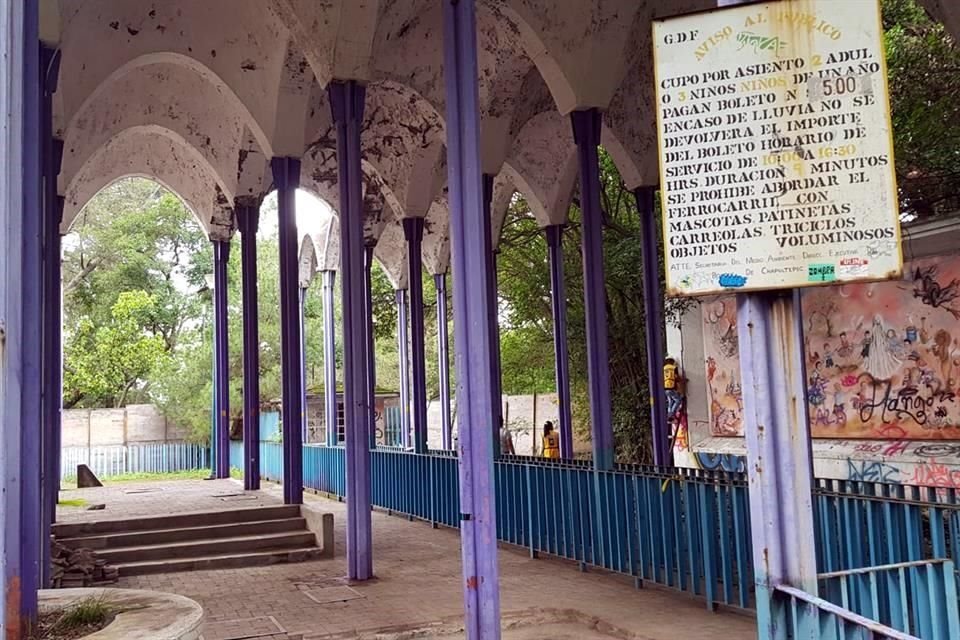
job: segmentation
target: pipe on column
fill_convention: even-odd
[[[427,402],[424,311],[422,275],[422,241],[424,229],[424,218],[406,218],[402,220],[407,246],[409,292],[412,363],[412,398],[413,448],[416,453],[426,453],[428,432],[427,427]]]
[[[484,231],[483,244],[485,251],[485,268],[488,273],[488,284],[487,293],[490,311],[487,320],[487,325],[490,332],[491,358],[491,376],[493,403],[493,411],[491,423],[494,455],[500,456],[500,443],[499,428],[503,418],[502,385],[500,351],[500,344],[497,262],[497,254],[493,247],[492,228],[492,204],[494,176],[489,174],[482,174]]]
[[[409,353],[407,293],[405,289],[397,289],[395,293],[398,317],[397,322],[398,356],[400,385],[401,423],[401,445],[405,450],[411,447],[410,421],[409,374]]]
[[[615,455],[612,424],[609,373],[609,356],[604,269],[599,163],[598,149],[600,142],[602,116],[597,108],[572,112],[571,116],[579,163],[582,225],[582,243],[589,397],[594,465],[597,470],[607,470],[613,467]]]
[[[645,332],[648,381],[651,405],[652,445],[654,464],[660,466],[672,465],[672,455],[666,411],[665,392],[663,385],[662,367],[665,359],[662,291],[660,284],[659,242],[655,224],[654,203],[654,187],[641,187],[634,191],[640,219],[643,268],[644,311],[646,322]]]
[[[364,246],[361,153],[360,140],[366,89],[354,81],[333,81],[328,86],[333,119],[336,124],[338,175],[341,215],[341,283],[344,332],[344,363],[345,447],[347,490],[347,546],[348,574],[351,579],[364,580],[373,577],[369,433],[372,409],[369,405],[367,370],[368,359],[364,312]]]
[[[306,327],[305,310],[308,291],[308,287],[300,286],[298,294],[298,305],[300,332],[299,333],[300,343],[299,347],[300,351],[301,369],[300,382],[302,415],[300,424],[301,432],[301,441],[305,443],[309,442],[308,435],[308,416],[307,393],[307,363],[306,337],[305,333]]]
[[[377,445],[376,431],[375,404],[376,371],[375,362],[374,331],[373,323],[372,274],[375,244],[366,243],[364,247],[364,287],[363,291],[364,315],[364,337],[366,344],[367,363],[365,372],[367,383],[368,402],[370,421],[370,448],[375,449]]]
[[[558,398],[560,446],[561,456],[567,458],[573,458],[572,418],[567,331],[567,309],[562,242],[564,224],[556,224],[545,227],[550,268],[551,292],[551,302],[555,359],[555,375]]]
[[[259,202],[236,208],[239,229],[241,237],[242,313],[243,329],[243,403],[244,490],[260,490],[260,456],[259,452],[260,434],[259,419],[260,413],[259,358],[258,295],[257,284],[257,234],[259,219]]]
[[[437,316],[438,364],[439,391],[441,408],[442,449],[449,450],[453,448],[452,435],[450,391],[449,360],[448,316],[446,273],[433,274],[436,292]]]
[[[298,234],[296,226],[296,211],[295,196],[300,176],[300,160],[292,157],[280,157],[271,159],[271,164],[278,202],[279,267],[280,275],[281,355],[283,468],[283,491],[285,504],[302,504],[303,489],[301,424],[303,411],[301,391],[300,334],[298,306],[299,275],[298,270]]]
[[[337,446],[339,441],[338,434],[338,403],[336,381],[336,345],[334,295],[336,272],[332,270],[323,270],[322,275],[322,294],[324,330],[323,337],[324,359],[324,392],[325,414],[325,438],[326,446],[330,447]]]
[[[480,127],[475,0],[443,0],[444,38],[444,76],[446,87],[446,124],[452,269],[457,373],[457,404],[459,431],[460,522],[466,636],[472,640],[498,640],[500,636],[500,607],[496,523],[496,499],[493,468],[495,438],[490,437],[490,420],[499,405],[494,403],[493,358],[489,318],[495,313],[489,295],[488,248],[475,240],[489,233],[489,220],[484,214],[480,156]]]
[[[213,240],[214,266],[214,342],[216,375],[215,380],[216,406],[216,477],[221,479],[230,477],[229,444],[230,417],[229,412],[229,386],[230,382],[229,369],[228,312],[227,303],[228,291],[227,272],[230,248],[230,240]]]
[[[41,137],[42,149],[42,219],[43,248],[42,297],[43,315],[42,358],[44,363],[42,387],[42,433],[41,437],[43,518],[41,526],[41,584],[46,588],[50,588],[50,530],[56,516],[60,479],[59,465],[62,360],[61,273],[61,245],[60,226],[62,219],[62,200],[57,193],[57,183],[63,152],[63,142],[53,138],[53,95],[57,88],[60,58],[60,51],[41,45],[40,68],[42,91]]]

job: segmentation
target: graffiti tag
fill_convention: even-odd
[[[864,482],[899,482],[900,471],[897,467],[878,461],[862,461],[852,460],[847,458],[847,468],[848,480]]]

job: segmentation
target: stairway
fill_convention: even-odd
[[[92,549],[96,555],[118,569],[121,577],[126,576],[220,568],[232,568],[300,561],[322,557],[322,551],[313,532],[309,531],[297,505],[286,505],[169,515],[119,520],[55,524],[52,530],[56,540],[67,547]]]

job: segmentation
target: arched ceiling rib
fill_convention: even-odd
[[[252,116],[252,130],[264,132],[259,142],[268,149],[276,120],[277,92],[289,37],[285,28],[260,0],[172,0],[141,2],[122,0],[61,0],[63,27],[62,47],[68,54],[63,57],[60,88],[63,98],[64,119],[68,122],[86,100],[113,74],[131,64],[165,61],[195,66],[197,70],[205,70],[236,95]]]
[[[126,129],[111,138],[92,153],[65,189],[65,203],[61,230],[65,232],[88,201],[102,189],[122,177],[137,176],[153,179],[179,195],[196,216],[210,239],[229,239],[235,229],[231,204],[219,185],[214,171],[198,151],[174,132],[157,126],[139,126]]]

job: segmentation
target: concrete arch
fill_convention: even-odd
[[[67,230],[87,202],[104,188],[121,178],[135,176],[151,179],[178,194],[196,216],[210,239],[229,239],[234,231],[232,204],[219,182],[216,173],[197,150],[176,133],[158,126],[141,126],[127,129],[112,137],[92,153],[64,190],[65,200],[61,231]]]
[[[237,159],[246,123],[237,106],[236,97],[225,92],[202,75],[182,65],[160,62],[154,64],[136,65],[125,72],[112,77],[97,90],[77,113],[65,133],[64,155],[61,173],[63,182],[69,183],[90,156],[108,140],[123,130],[144,126],[156,126],[172,132],[198,151],[217,174],[225,192],[232,199],[237,187]]]
[[[109,79],[138,65],[165,62],[188,66],[205,75],[220,88],[230,90],[249,117],[249,123],[264,151],[269,151],[277,105],[276,97],[289,34],[281,22],[258,0],[170,0],[151,4],[148,11],[144,4],[122,0],[99,0],[93,2],[63,0],[63,48],[65,52],[58,92],[63,94],[63,122],[69,122],[87,100]]]
[[[64,93],[64,109],[71,114],[67,129],[73,128],[91,107],[99,102],[100,94],[109,93],[111,88],[125,76],[145,67],[166,65],[177,66],[187,69],[196,74],[211,85],[235,113],[234,117],[242,120],[254,137],[257,143],[266,155],[272,156],[273,148],[262,123],[257,119],[237,93],[214,71],[195,58],[174,52],[157,52],[142,55],[123,64],[106,77],[84,100],[75,111],[71,112],[66,101],[66,93]],[[61,78],[64,72],[61,68]]]
[[[555,111],[548,111],[531,118],[517,136],[504,170],[524,196],[528,199],[537,221],[543,226],[565,222],[577,178],[577,158],[569,120]]]

